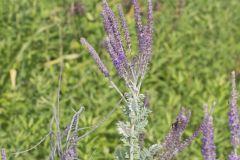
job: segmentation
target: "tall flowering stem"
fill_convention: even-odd
[[[211,114],[214,106],[212,107],[210,112],[208,111],[208,107],[206,104],[204,107],[204,118],[202,126],[203,137],[202,142],[202,153],[204,157],[204,160],[216,160],[216,153],[215,149],[216,149],[214,142],[214,136],[213,119]]]
[[[240,143],[240,123],[238,109],[237,101],[237,97],[236,80],[235,73],[233,70],[232,75],[232,86],[231,97],[229,105],[229,109],[230,109],[228,114],[229,116],[229,124],[231,135],[231,144],[233,145],[234,149],[233,154],[229,156],[230,157],[235,157],[233,155],[237,156],[237,148],[239,147]]]
[[[104,41],[105,46],[109,54],[119,76],[125,81],[127,88],[127,92],[123,94],[113,82],[109,73],[107,69],[103,63],[93,47],[83,38],[81,38],[81,42],[89,51],[91,56],[92,56],[101,72],[110,79],[110,84],[113,86],[126,102],[125,106],[123,108],[128,121],[126,122],[119,121],[117,125],[118,125],[118,131],[122,136],[122,140],[124,144],[125,148],[119,151],[126,156],[124,157],[131,160],[138,159],[147,159],[147,157],[151,157],[158,146],[153,146],[149,149],[144,148],[144,131],[147,124],[148,123],[147,118],[150,111],[149,107],[146,107],[146,103],[144,103],[144,94],[140,94],[141,86],[141,82],[143,78],[147,68],[150,58],[151,53],[153,25],[152,4],[151,0],[148,0],[147,24],[143,25],[140,13],[140,6],[138,0],[132,0],[134,6],[136,26],[136,29],[138,37],[139,47],[138,54],[132,60],[128,60],[127,53],[132,52],[131,45],[131,41],[129,32],[122,8],[119,4],[118,7],[118,12],[120,20],[121,27],[120,27],[117,19],[113,12],[109,6],[106,0],[102,0],[103,9],[102,13],[104,26],[107,36]],[[120,156],[116,155],[117,159],[121,159]],[[122,34],[120,28],[122,28],[123,33]]]

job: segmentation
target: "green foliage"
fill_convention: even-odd
[[[62,87],[60,123],[63,129],[71,120],[73,113],[71,108],[78,109],[81,104],[85,106],[86,110],[79,123],[80,127],[90,127],[99,122],[113,107],[117,102],[119,98],[116,92],[108,86],[108,82],[103,77],[87,52],[79,43],[80,36],[87,37],[97,50],[110,71],[114,71],[109,58],[102,48],[103,27],[100,14],[101,4],[99,0],[81,0],[85,7],[84,15],[71,15],[69,9],[74,0],[58,0],[54,1],[42,0],[22,0],[17,2],[13,0],[0,0],[0,145],[5,147],[9,158],[18,160],[31,159],[46,159],[50,151],[49,138],[36,149],[21,155],[15,155],[11,153],[27,149],[34,145],[48,133],[52,114],[52,106],[56,105],[57,86],[60,62],[64,59],[64,69]],[[152,62],[142,88],[150,94],[150,107],[152,111],[146,135],[146,146],[162,141],[170,127],[181,106],[185,106],[192,111],[192,122],[184,136],[189,137],[203,116],[202,105],[206,102],[212,102],[216,100],[217,104],[213,114],[215,130],[215,138],[218,159],[226,159],[227,155],[231,151],[227,117],[230,88],[229,84],[230,74],[232,70],[240,71],[240,47],[239,42],[240,32],[239,28],[240,24],[240,3],[236,0],[229,1],[221,0],[205,0],[187,1],[182,14],[179,19],[175,20],[175,0],[161,1],[161,10],[154,10],[154,48]],[[115,150],[121,143],[116,127],[116,121],[123,120],[122,111],[118,110],[95,132],[79,142],[78,151],[82,159],[113,159]],[[179,155],[177,159],[188,159],[197,160],[202,159],[199,139],[188,149]],[[134,37],[134,30],[133,13],[131,8],[125,10],[131,33]],[[115,4],[114,0],[109,0],[111,7]],[[120,88],[124,83],[119,80]],[[132,38],[135,42],[132,46],[136,46],[136,39]],[[82,130],[82,135],[87,130]]]

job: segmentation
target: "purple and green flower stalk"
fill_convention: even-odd
[[[109,41],[109,45],[107,45],[107,48],[112,59],[114,65],[120,77],[123,77],[125,81],[128,81],[130,72],[128,62],[124,48],[121,37],[120,30],[118,24],[118,22],[113,12],[108,5],[109,4],[105,1],[107,0],[103,0],[103,11],[102,13],[104,21],[105,31],[107,32]],[[111,46],[112,50],[110,53],[109,49]],[[124,30],[127,30],[126,25]],[[125,20],[123,19],[122,19],[123,21]]]
[[[202,142],[202,152],[204,159],[205,160],[216,160],[216,148],[214,142],[214,132],[213,123],[213,119],[211,114],[212,114],[213,107],[216,105],[214,104],[211,108],[210,112],[209,110],[208,112],[208,105],[205,105],[204,108],[204,118],[202,126],[202,131],[203,135]]]
[[[136,72],[137,77],[141,76],[141,80],[142,80],[145,74],[148,64],[149,63],[152,51],[152,42],[153,36],[152,38],[153,30],[153,18],[152,9],[153,11],[152,1],[150,0],[148,0],[148,8],[147,19],[147,23],[148,24],[144,25],[142,23],[141,13],[138,0],[133,0],[134,8],[134,15],[135,17],[136,27],[138,38],[139,53],[136,58],[137,60],[132,61],[133,65],[136,67],[137,73]]]
[[[89,51],[89,52],[93,58],[95,62],[101,71],[104,75],[105,77],[109,77],[109,72],[108,70],[101,60],[96,51],[86,40],[85,38],[81,38],[81,40],[80,40],[83,45],[86,46]]]
[[[131,41],[129,32],[127,23],[126,22],[124,15],[123,10],[121,5],[118,5],[118,12],[120,19],[121,25],[124,33],[124,37],[126,42],[126,47],[129,52],[131,52]]]
[[[235,73],[233,70],[232,75],[232,86],[231,97],[229,106],[230,110],[228,114],[229,116],[229,124],[231,135],[231,144],[233,145],[234,149],[234,155],[237,155],[237,147],[239,147],[240,143],[240,123],[238,110],[237,99],[237,95],[236,82]]]
[[[132,0],[134,7],[134,13],[137,33],[138,39],[138,43],[139,51],[141,54],[144,50],[144,39],[143,28],[141,15],[140,6],[138,0]]]
[[[5,149],[1,149],[1,160],[7,160]]]

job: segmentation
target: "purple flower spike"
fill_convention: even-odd
[[[209,112],[208,110],[208,106],[206,104],[204,107],[204,120],[202,126],[203,137],[202,142],[202,153],[204,157],[204,160],[214,160],[216,159],[216,155],[215,148],[216,148],[214,144],[214,136],[213,119],[211,113],[212,111]]]
[[[105,47],[109,53],[113,63],[119,75],[122,77],[124,76],[124,73],[125,69],[123,67],[122,62],[121,62],[123,58],[122,58],[116,54],[113,48],[109,39],[110,38],[106,39],[104,43]]]
[[[191,144],[194,139],[198,136],[201,130],[201,128],[199,128],[193,133],[191,137],[187,138],[186,140],[182,140],[182,136],[184,131],[186,128],[190,118],[191,114],[192,113],[183,108],[178,115],[175,122],[172,125],[172,127],[170,131],[166,137],[164,142],[162,145],[162,149],[159,156],[160,158],[160,160],[169,160],[173,158],[176,154],[184,149]]]
[[[148,0],[148,5],[147,24],[144,26],[143,26],[141,17],[140,13],[140,9],[139,5],[138,0],[133,0],[134,10],[135,19],[136,23],[136,27],[138,38],[139,51],[139,55],[137,56],[137,60],[134,65],[135,66],[137,67],[137,73],[143,77],[145,73],[151,56],[152,48],[152,42],[153,24],[153,18],[152,9],[153,11],[152,1],[150,0]]]
[[[137,32],[139,49],[140,53],[144,52],[144,38],[143,29],[142,22],[140,7],[138,0],[132,0],[134,7],[134,12],[136,27]]]
[[[240,160],[240,156],[239,156],[234,153],[232,153],[232,154],[228,156],[228,160]]]
[[[152,42],[153,26],[153,16],[152,9],[153,11],[152,1],[150,0],[148,0],[148,12],[147,21],[148,23],[146,27],[147,27],[145,35],[146,47],[146,57],[147,55],[146,63],[150,62],[149,61],[150,56],[152,51]]]
[[[121,36],[119,30],[118,23],[114,14],[112,10],[110,9],[106,0],[103,0],[103,15],[106,15],[103,17],[108,19],[108,23],[110,24],[106,24],[111,27],[112,32],[114,35],[114,37],[116,41],[115,43],[119,45],[120,45],[121,41]]]
[[[104,21],[105,28],[109,28],[105,31],[109,32],[108,35],[109,33],[110,40],[115,40],[111,43],[114,43],[115,49],[115,51],[118,53],[116,54],[123,56],[127,61],[126,56],[123,47],[121,37],[120,31],[118,25],[118,23],[115,16],[113,12],[109,7],[106,1],[107,0],[103,0],[103,13],[102,13],[105,20]]]
[[[234,150],[236,150],[236,148],[240,143],[240,133],[239,118],[237,102],[237,94],[235,78],[235,73],[233,70],[232,75],[232,87],[230,103],[229,105],[230,109],[229,114],[228,112],[229,118],[229,124],[231,135],[231,142],[234,147]]]
[[[108,38],[110,43],[111,44],[107,43],[106,47],[118,72],[121,78],[122,77],[128,77],[129,73],[128,65],[128,61],[125,53],[121,38],[120,29],[119,31],[118,23],[114,14],[112,10],[110,9],[106,0],[103,0],[103,10],[102,14],[103,16],[105,29],[108,34]],[[124,29],[125,37],[125,38],[129,40],[126,42],[129,43],[128,41],[130,41],[129,35],[125,21],[123,18],[123,12],[122,14],[122,18],[120,15],[122,25]],[[110,49],[111,51],[111,52],[109,51]]]
[[[6,153],[5,154],[5,149],[2,149],[1,152],[1,159],[3,160],[7,160]]]
[[[118,5],[118,9],[120,20],[124,34],[125,41],[126,41],[127,48],[130,52],[131,50],[131,45],[130,36],[127,24],[125,19],[124,16],[123,10],[121,5]]]
[[[105,76],[105,77],[109,77],[109,73],[106,67],[101,60],[94,48],[87,42],[85,38],[81,38],[80,41],[82,44],[83,45],[88,49],[90,54],[93,58],[98,67]]]

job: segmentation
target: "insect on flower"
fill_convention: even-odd
[[[179,126],[180,124],[181,126],[181,120],[180,122],[178,118],[176,121],[172,123],[172,127],[173,129],[177,129]]]

